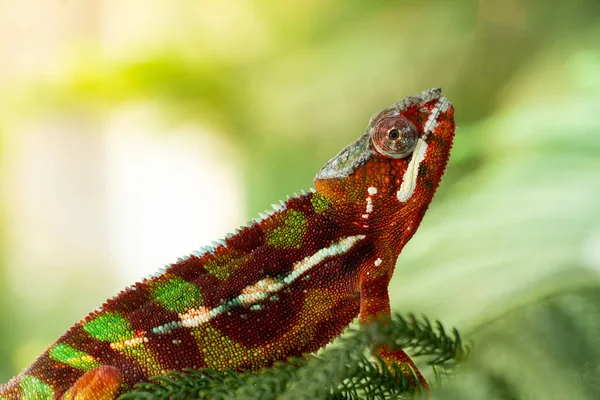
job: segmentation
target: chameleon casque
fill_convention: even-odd
[[[331,341],[358,316],[361,324],[376,318],[388,318],[390,314],[388,287],[399,253],[417,229],[432,199],[448,162],[455,129],[453,107],[437,87],[405,98],[380,112],[371,119],[365,134],[324,165],[314,180],[314,189],[274,206],[273,210],[210,247],[180,259],[150,278],[126,288],[72,327],[19,375],[0,387],[0,399],[112,399],[131,388],[135,383],[172,370],[207,367],[238,370],[258,370],[277,361],[315,351]],[[413,370],[423,385],[427,384],[408,356],[402,350],[383,347],[376,351],[386,363],[395,364],[410,376]]]

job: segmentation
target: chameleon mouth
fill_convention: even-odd
[[[429,134],[431,134],[439,124],[438,117],[439,119],[440,113],[446,112],[451,104],[445,96],[440,96],[434,107],[431,111],[427,120],[424,127],[424,131],[423,140],[426,140]]]
[[[400,188],[396,194],[399,201],[404,202],[411,198],[415,190],[419,167],[421,163],[425,158],[428,146],[424,138],[424,137],[418,139],[411,159],[404,174]]]
[[[435,130],[439,124],[439,116],[447,111],[451,104],[446,97],[440,95],[436,103],[430,113],[424,127],[422,137],[418,139],[410,161],[404,174],[402,182],[397,194],[397,199],[401,202],[405,202],[411,198],[417,185],[418,172],[421,164],[425,158],[428,146],[427,139]]]

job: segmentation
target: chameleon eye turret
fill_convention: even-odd
[[[376,150],[383,155],[395,158],[403,158],[411,154],[416,145],[418,137],[417,131],[414,125],[404,117],[400,116],[382,118],[371,131],[371,140]]]

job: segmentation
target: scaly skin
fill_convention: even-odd
[[[156,276],[127,288],[74,326],[54,343],[32,364],[0,389],[0,399],[111,399],[151,376],[185,368],[211,367],[216,369],[257,370],[276,361],[314,351],[332,341],[357,315],[362,324],[376,318],[389,318],[388,286],[399,253],[418,227],[440,181],[448,161],[455,129],[452,106],[436,88],[417,95],[408,97],[384,110],[371,119],[366,133],[325,165],[315,178],[315,190],[282,203],[269,215],[238,231],[213,247],[181,259]],[[423,384],[427,384],[403,350],[382,349],[377,353],[388,363],[398,365],[408,375],[414,370]]]

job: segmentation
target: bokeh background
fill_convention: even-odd
[[[438,85],[456,106],[457,136],[448,172],[420,229],[400,257],[390,290],[393,310],[420,312],[454,326],[477,345],[470,361],[444,387],[444,398],[600,398],[600,2],[589,0],[557,1],[528,0],[412,1],[305,0],[301,1],[233,0],[208,1],[8,0],[0,2],[0,380],[4,381],[27,365],[70,325],[126,285],[225,234],[290,193],[309,188],[319,167],[362,133],[371,115],[402,97]]]

